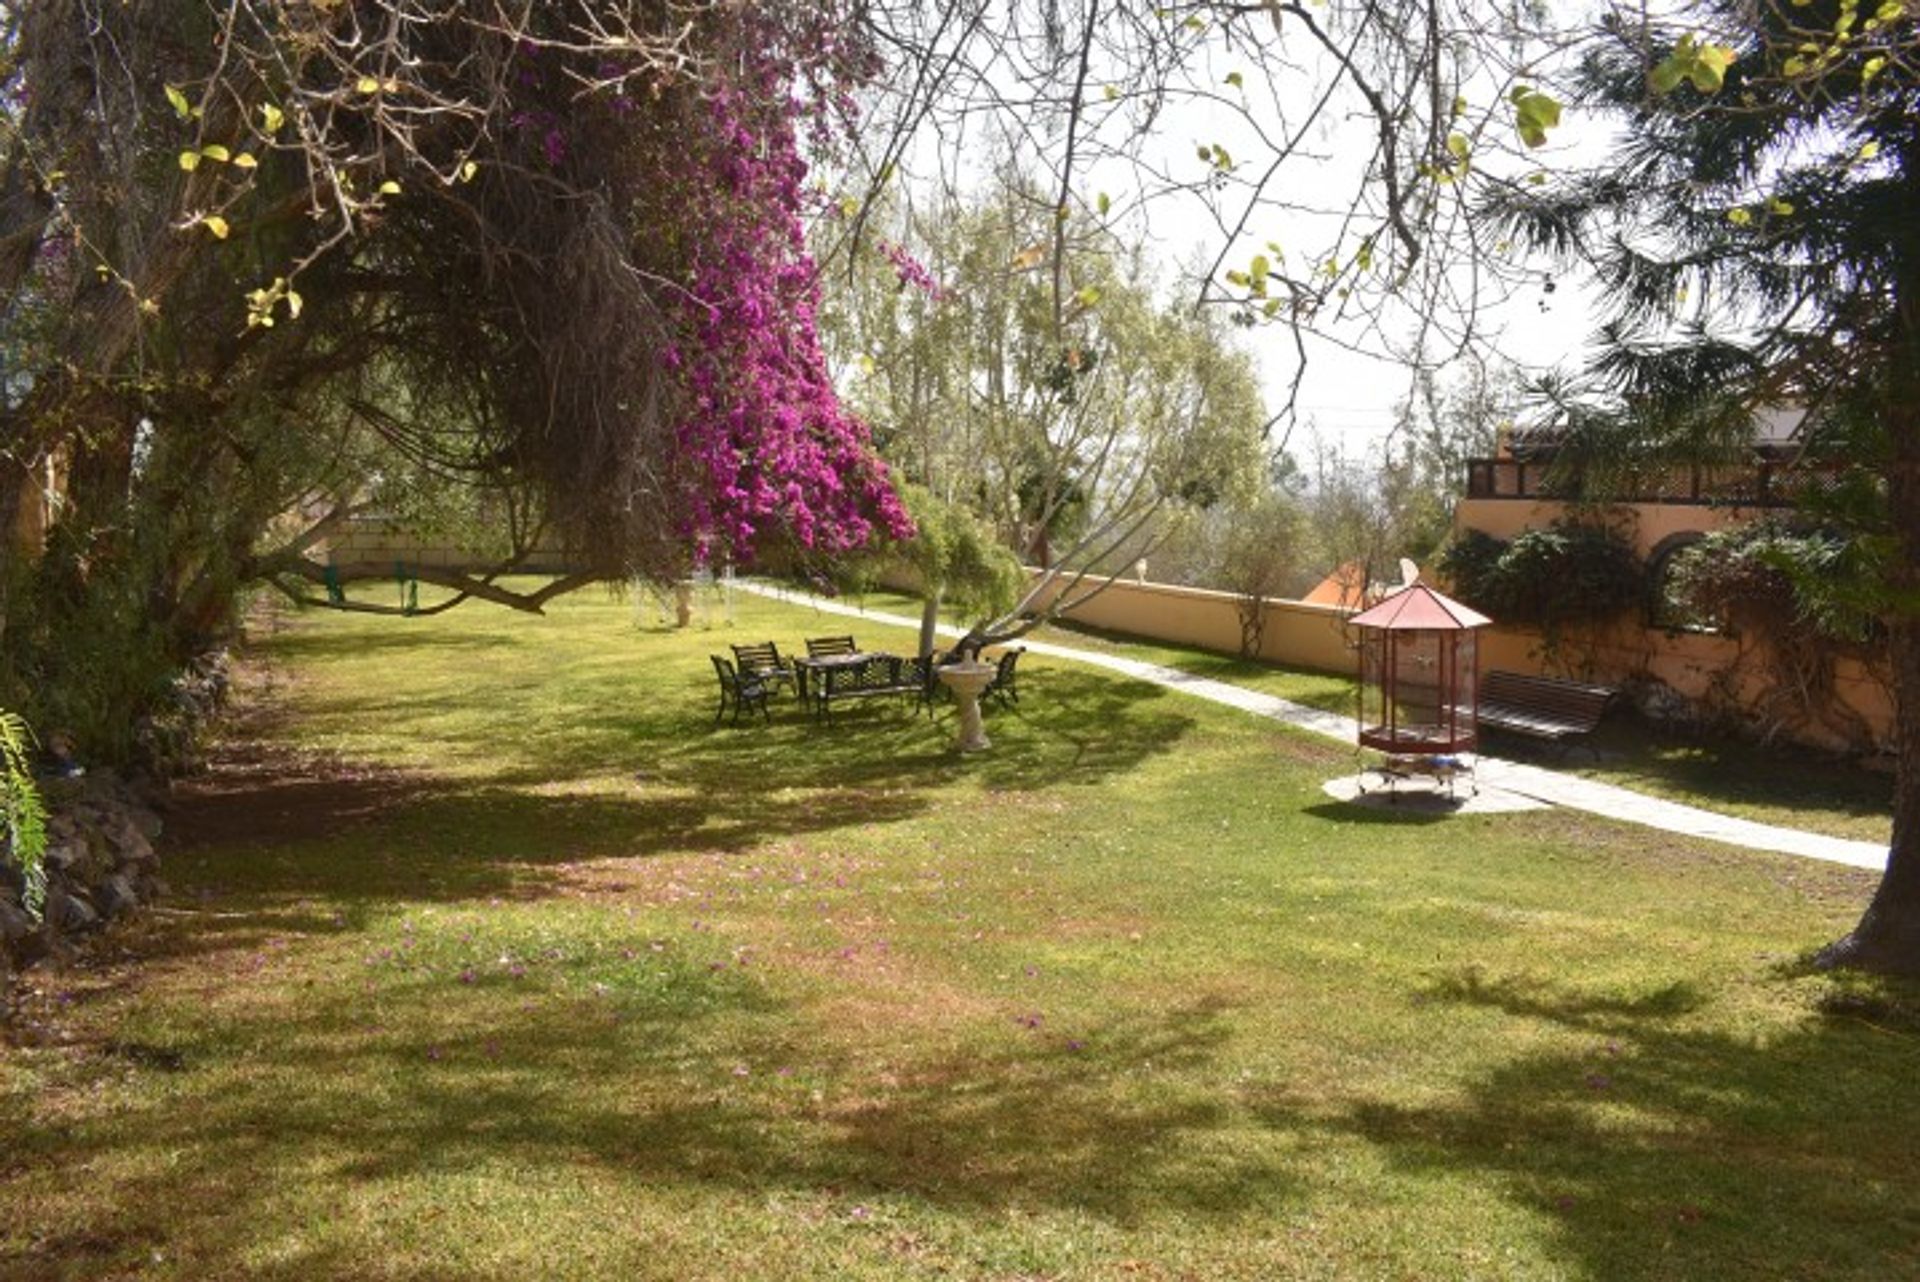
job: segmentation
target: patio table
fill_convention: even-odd
[[[878,652],[861,652],[849,654],[812,657],[794,657],[791,661],[797,673],[797,691],[802,707],[817,713],[823,709],[829,675],[833,671],[856,669],[874,659],[891,657]]]

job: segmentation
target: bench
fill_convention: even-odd
[[[827,662],[809,661],[811,698],[823,715],[830,716],[832,705],[838,701],[883,696],[902,696],[922,702],[927,701],[931,668],[926,660],[875,655],[871,656],[836,656],[851,661]]]
[[[811,638],[804,641],[810,658],[849,656],[859,653],[853,637],[849,634],[835,637]]]
[[[1503,671],[1486,672],[1479,688],[1478,724],[1563,745],[1569,739],[1591,735],[1618,694],[1613,688]]]

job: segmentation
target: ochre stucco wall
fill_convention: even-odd
[[[1065,616],[1073,622],[1141,637],[1238,655],[1241,644],[1239,598],[1231,593],[1171,585],[1119,580]],[[1345,635],[1345,622],[1351,612],[1340,607],[1292,601],[1267,602],[1259,659],[1278,664],[1340,672],[1353,671],[1356,662]]]

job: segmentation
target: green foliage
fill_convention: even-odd
[[[1676,554],[1670,576],[1672,595],[1696,615],[1725,619],[1739,631],[1757,633],[1776,644],[1811,637],[1827,644],[1874,648],[1884,644],[1884,546],[1878,541],[1833,530],[1797,528],[1783,522],[1763,522],[1710,535]]]
[[[1726,74],[1736,57],[1733,50],[1725,46],[1701,41],[1691,34],[1681,36],[1667,57],[1657,64],[1649,74],[1649,87],[1657,94],[1670,94],[1685,80],[1702,94],[1716,94],[1723,86]]]
[[[1552,649],[1568,626],[1598,624],[1614,618],[1643,601],[1645,570],[1628,541],[1608,525],[1569,521],[1526,531],[1504,542],[1482,531],[1469,530],[1446,550],[1440,566],[1461,599],[1502,623],[1538,630]]]
[[[1013,605],[1026,579],[1019,561],[985,524],[961,506],[945,502],[922,486],[902,486],[902,498],[918,530],[914,539],[897,546],[898,555],[915,569],[927,593],[969,615],[991,616]]]
[[[1516,129],[1529,149],[1544,146],[1548,139],[1548,130],[1559,125],[1563,108],[1556,99],[1532,87],[1521,85],[1514,88],[1508,97],[1515,110]]]
[[[32,733],[25,721],[13,712],[0,710],[0,855],[5,855],[24,875],[26,891],[22,902],[29,915],[37,919],[44,910],[46,879],[42,861],[46,845],[45,812],[31,774]]]
[[[1257,487],[1265,412],[1251,361],[1231,340],[1222,321],[1161,304],[1151,265],[1086,214],[1069,214],[1058,289],[1047,264],[1057,226],[1053,204],[1032,178],[1007,165],[983,195],[918,216],[880,210],[878,245],[865,248],[849,273],[834,273],[825,336],[853,374],[849,394],[896,473],[974,511],[1008,545],[1030,560],[1064,560],[1084,538],[1089,558],[1149,508],[1197,510],[1250,493]]]

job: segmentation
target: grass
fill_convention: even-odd
[[[1764,747],[1730,737],[1689,736],[1652,726],[1630,713],[1614,712],[1591,741],[1599,759],[1577,748],[1567,753],[1510,734],[1489,736],[1488,751],[1560,768],[1645,793],[1762,822],[1863,841],[1886,842],[1891,838],[1892,775],[1791,745]],[[1134,658],[1244,686],[1322,710],[1352,715],[1355,707],[1354,681],[1349,676],[1267,664],[1076,626],[1048,626],[1035,633],[1040,639]],[[898,594],[874,593],[860,599],[869,608],[918,616],[918,601]]]
[[[117,934],[97,963],[39,974],[0,1070],[0,1277],[314,1278],[1889,1278],[1920,1271],[1912,1077],[1920,1031],[1908,993],[1806,974],[1794,958],[1849,926],[1873,885],[1863,873],[1707,846],[1557,811],[1426,821],[1346,808],[1319,791],[1352,760],[1335,746],[1161,690],[1043,658],[1023,673],[1023,708],[990,715],[993,752],[962,761],[947,747],[953,725],[878,706],[811,726],[783,707],[768,726],[712,728],[709,650],[847,629],[809,610],[744,599],[730,629],[636,629],[628,604],[589,593],[538,619],[475,608],[415,621],[305,616],[266,642],[241,741],[170,820],[171,908]],[[901,647],[909,636],[858,623],[861,640]]]

